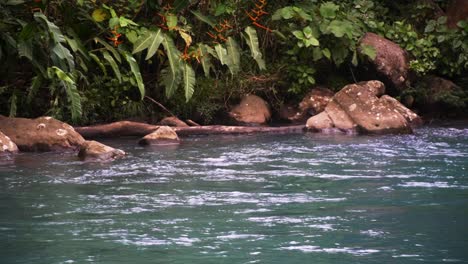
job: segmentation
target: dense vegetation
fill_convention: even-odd
[[[32,117],[46,114],[77,124],[100,122],[129,118],[157,119],[171,111],[182,117],[190,117],[207,124],[231,102],[244,93],[256,93],[268,99],[275,109],[287,101],[297,102],[314,84],[322,84],[335,89],[361,78],[362,65],[375,56],[375,51],[370,47],[359,47],[359,39],[367,32],[377,33],[399,44],[411,54],[411,69],[417,77],[433,74],[454,80],[464,89],[464,93],[449,97],[447,101],[458,107],[464,107],[467,101],[468,39],[468,22],[460,21],[455,28],[448,28],[445,16],[438,13],[446,8],[446,1],[415,1],[355,0],[338,1],[254,0],[250,1],[230,0],[175,0],[171,1],[153,0],[81,0],[71,1],[49,0],[0,0],[0,114]],[[417,96],[424,96],[424,86],[416,84],[404,92]]]

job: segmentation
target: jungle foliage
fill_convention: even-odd
[[[456,79],[466,77],[468,66],[468,22],[460,21],[457,28],[448,29],[445,16],[435,16],[434,8],[444,8],[443,4],[428,5],[426,1],[386,1],[382,0],[310,1],[224,0],[129,0],[76,0],[70,1],[48,0],[0,0],[0,114],[31,117],[47,114],[77,124],[99,122],[134,117],[157,117],[161,110],[154,100],[161,102],[179,115],[195,118],[208,124],[217,112],[226,107],[230,100],[244,93],[261,93],[279,105],[286,100],[297,99],[318,82],[338,89],[356,79],[357,66],[376,55],[372,47],[359,46],[359,39],[367,32],[378,33],[398,43],[410,53],[412,70],[418,75],[434,74]]]

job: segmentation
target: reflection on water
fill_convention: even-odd
[[[128,157],[110,164],[83,164],[73,156],[54,154],[21,154],[0,166],[0,263],[311,263],[365,263],[468,262],[468,231],[466,227],[468,216],[468,129],[460,128],[432,127],[418,130],[415,135],[367,136],[325,135],[311,134],[303,135],[216,137],[199,137],[187,139],[177,148],[144,148],[136,145],[134,139],[104,142],[130,152]]]

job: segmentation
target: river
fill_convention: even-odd
[[[420,129],[413,135],[361,136],[307,134],[303,135],[270,135],[193,137],[185,139],[179,147],[146,148],[136,145],[136,138],[103,142],[127,150],[129,157],[106,164],[83,164],[73,156],[54,154],[19,154],[13,162],[0,165],[0,263],[261,263],[438,263],[445,262],[468,263],[468,128],[461,126],[428,126]]]

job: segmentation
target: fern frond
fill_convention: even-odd
[[[235,40],[231,37],[229,37],[226,42],[228,58],[230,58],[226,61],[228,62],[228,66],[230,70],[233,75],[237,74],[240,70],[240,55],[239,46]]]
[[[183,82],[185,92],[186,102],[188,102],[191,98],[193,96],[196,79],[195,73],[191,66],[187,63],[183,63],[183,70],[184,84]]]
[[[259,67],[260,70],[265,70],[266,66],[265,62],[262,57],[262,53],[260,50],[259,46],[259,42],[257,34],[257,31],[253,28],[249,26],[243,31],[245,32],[244,37],[250,49],[251,53],[251,55],[257,63]]]

